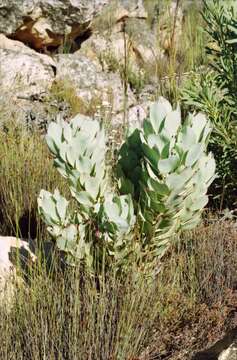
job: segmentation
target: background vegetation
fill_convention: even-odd
[[[201,73],[195,73],[186,83],[182,92],[182,98],[188,106],[188,109],[196,109],[206,113],[211,120],[213,125],[213,133],[210,148],[213,152],[217,160],[219,178],[213,185],[211,192],[215,195],[213,199],[215,205],[222,209],[228,207],[235,208],[236,198],[236,176],[237,154],[236,149],[237,139],[236,122],[237,118],[236,107],[237,61],[237,25],[236,21],[237,15],[237,11],[236,2],[210,1],[204,1],[203,15],[207,36],[206,50],[208,62]]]
[[[121,360],[152,359],[191,359],[192,353],[208,346],[219,338],[229,329],[235,326],[237,262],[235,211],[237,175],[236,157],[237,147],[236,117],[237,51],[237,16],[235,2],[207,0],[202,3],[196,1],[185,5],[186,14],[180,42],[171,41],[175,28],[174,18],[170,19],[171,36],[165,64],[155,59],[153,66],[144,65],[143,74],[135,73],[126,68],[126,81],[140,92],[153,76],[158,80],[154,98],[162,94],[174,103],[182,99],[182,111],[198,110],[206,113],[214,126],[210,147],[217,161],[218,177],[210,191],[211,201],[199,227],[192,231],[181,235],[181,240],[174,244],[161,263],[154,283],[141,276],[135,277],[136,272],[132,266],[127,277],[118,281],[113,270],[93,277],[82,267],[68,271],[56,255],[49,261],[44,244],[49,240],[45,227],[38,217],[36,200],[41,188],[51,191],[57,186],[63,195],[67,192],[64,181],[54,169],[41,132],[27,129],[15,123],[15,119],[1,107],[0,114],[3,125],[0,131],[0,235],[13,235],[38,239],[38,261],[18,271],[26,281],[26,286],[17,283],[11,306],[2,302],[0,308],[0,359],[64,360],[81,359]],[[102,99],[96,99],[89,105],[81,102],[71,85],[66,82],[54,85],[51,96],[69,103],[71,115],[81,112],[87,115],[94,115]],[[158,44],[160,28],[159,17],[168,5],[168,1],[145,0],[145,4],[149,14],[148,25],[156,27]],[[117,66],[112,59],[107,59],[113,68]],[[111,150],[109,162],[117,155]],[[179,7],[185,3],[177,1]],[[124,67],[118,71],[124,74]],[[223,212],[227,208],[233,210]]]

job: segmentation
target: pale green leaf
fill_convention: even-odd
[[[163,174],[167,174],[175,170],[175,169],[178,165],[179,161],[179,157],[177,155],[173,155],[166,159],[163,159],[159,160],[158,164],[158,168],[161,173]]]
[[[203,145],[199,143],[197,144],[192,145],[190,149],[187,154],[186,160],[185,162],[186,166],[193,166],[196,161],[199,160],[200,157],[203,152],[202,146]]]

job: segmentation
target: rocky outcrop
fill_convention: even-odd
[[[51,66],[36,55],[37,56],[30,55],[26,53],[17,53],[14,51],[4,49],[0,49],[0,86],[6,90],[12,91],[14,95],[18,94],[25,95],[29,95],[33,93],[39,93],[43,91],[50,86],[53,80],[54,76],[54,72]]]
[[[47,97],[54,82],[61,82],[62,85],[69,83],[74,89],[79,101],[83,103],[88,107],[96,102],[100,105],[104,102],[109,104],[111,109],[116,115],[124,109],[124,88],[119,74],[111,72],[109,73],[103,71],[100,63],[82,55],[78,52],[71,54],[63,54],[55,55],[53,58],[47,55],[38,53],[18,41],[11,40],[0,34],[0,81],[1,93],[0,97],[11,98],[12,107],[17,107],[17,114],[18,118],[29,118],[34,119],[39,118],[37,122],[43,123],[44,119],[49,123],[48,105],[41,102],[36,105],[35,100],[40,99],[42,95]],[[128,87],[128,106],[134,105],[136,101],[134,95]],[[55,109],[58,113],[61,109]]]
[[[73,40],[85,33],[89,27],[92,19],[98,14],[109,1],[107,0],[31,0],[3,0],[0,4],[0,32],[6,35],[22,42],[38,50],[47,50],[48,47],[57,47],[63,43],[66,35],[69,39]]]
[[[83,103],[86,109],[93,107],[93,111],[85,115],[95,115],[96,105],[109,104],[111,113],[114,123],[120,123],[122,118],[125,105],[129,116],[133,122],[144,115],[144,104],[151,98],[144,95],[148,84],[154,90],[158,78],[153,75],[159,61],[166,61],[165,50],[157,46],[157,35],[147,21],[148,15],[145,8],[143,0],[10,0],[1,0],[0,5],[0,102],[6,98],[7,106],[10,99],[18,119],[40,119],[40,123],[52,121],[57,113],[70,116],[63,103],[63,110],[59,109],[57,102],[53,112],[51,105],[47,103],[52,94],[51,90],[53,84],[68,82],[72,85],[78,101]],[[176,12],[175,3],[172,1],[165,18],[169,17],[173,19],[176,13],[176,28],[181,25],[182,12]],[[166,24],[161,24],[162,32],[170,39]],[[69,42],[71,47],[67,49],[63,48]],[[127,85],[127,97],[123,94]],[[126,86],[122,83],[126,78]],[[138,100],[141,104],[137,108]]]
[[[148,15],[146,11],[142,0],[120,0],[117,4],[116,19],[117,21],[121,21],[124,17],[135,18],[147,19]]]

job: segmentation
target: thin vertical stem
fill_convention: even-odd
[[[123,77],[124,95],[124,99],[123,118],[123,132],[125,132],[127,121],[127,112],[128,94],[128,62],[127,43],[125,27],[126,25],[124,20],[122,30],[123,34],[124,46],[124,66]]]

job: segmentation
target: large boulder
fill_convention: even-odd
[[[11,256],[12,252],[17,251],[19,251],[20,258],[24,261],[28,258],[29,259],[30,258],[33,262],[37,259],[35,255],[30,248],[30,244],[28,241],[18,238],[10,236],[0,236],[0,270],[3,275],[4,272],[6,276],[11,274],[15,267]]]
[[[55,119],[57,113],[65,113],[65,107],[58,104],[45,103],[43,100],[48,96],[51,87],[55,78],[56,70],[56,63],[51,57],[45,54],[38,53],[34,50],[28,47],[19,41],[9,39],[0,33],[0,86],[1,90],[0,95],[0,127],[10,119],[16,123],[26,124],[31,127],[36,125],[45,128],[47,123]]]
[[[91,26],[93,30],[110,30],[108,29],[117,25],[116,27],[121,29],[122,24],[126,19],[131,18],[147,19],[148,15],[143,3],[143,0],[111,0],[104,8],[101,13],[93,19]]]
[[[0,34],[0,86],[2,92],[11,92],[15,96],[29,96],[33,94],[38,94],[44,91],[50,87],[54,79],[56,68],[55,62],[47,55],[37,53],[20,42],[11,40]]]
[[[102,9],[109,1],[107,0],[31,0],[4,0],[0,2],[0,32],[29,45],[34,48],[45,50],[49,47],[57,47],[63,43],[66,36],[72,40],[84,34],[90,26],[91,21]]]
[[[5,102],[7,106],[7,114],[9,111],[8,103],[11,98],[11,111],[16,108],[15,115],[19,119],[17,120],[30,122],[35,119],[35,123],[40,124],[51,121],[55,117],[55,113],[65,113],[65,108],[59,109],[57,104],[51,104],[51,89],[53,84],[59,82],[62,86],[69,83],[74,89],[79,101],[84,104],[86,108],[96,108],[95,103],[99,105],[104,104],[108,104],[111,112],[117,114],[123,111],[124,105],[124,88],[120,77],[118,73],[108,73],[102,69],[100,63],[84,56],[77,52],[73,54],[58,54],[53,58],[45,54],[41,54],[30,48],[20,42],[6,38],[4,35],[0,34],[0,85],[1,89],[0,100],[0,105]],[[136,101],[134,95],[128,87],[128,98],[127,105],[132,106]]]

